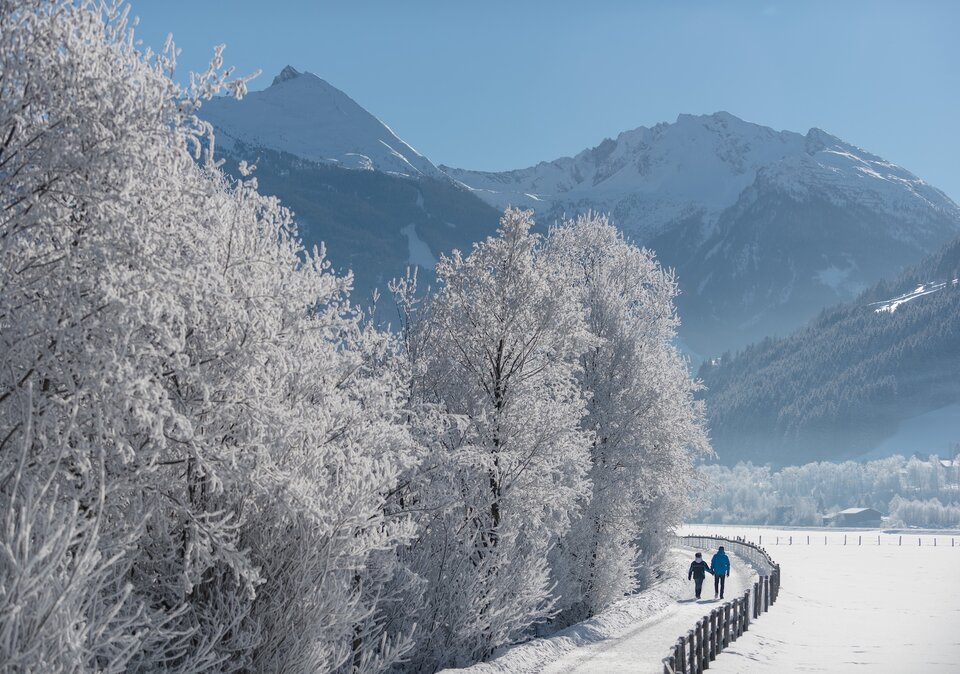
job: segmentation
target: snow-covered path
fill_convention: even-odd
[[[674,605],[634,626],[619,636],[601,641],[571,651],[541,669],[544,674],[620,673],[641,674],[647,672],[655,674],[663,670],[662,660],[680,635],[685,634],[693,627],[696,621],[727,600],[742,594],[752,583],[754,572],[743,560],[731,555],[733,566],[730,577],[727,581],[724,600],[713,600],[713,577],[708,575],[705,581],[701,600],[693,600],[693,583],[688,584],[689,598],[680,599]],[[689,559],[693,559],[693,549],[684,549]],[[708,561],[714,550],[703,551]]]
[[[697,620],[727,600],[743,593],[755,576],[753,569],[744,561],[733,555],[731,577],[727,579],[724,601],[713,600],[713,579],[708,575],[704,583],[703,599],[698,601],[693,598],[693,583],[686,580],[687,568],[693,559],[694,549],[678,548],[672,550],[664,567],[667,576],[650,589],[621,601],[594,617],[549,636],[507,648],[496,658],[464,669],[444,670],[444,674],[517,674],[541,672],[555,674],[577,672],[655,674],[662,672],[662,661],[679,636],[692,628]],[[715,550],[702,550],[708,560]]]

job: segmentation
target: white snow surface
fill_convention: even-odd
[[[892,299],[880,302],[872,303],[868,306],[875,306],[875,313],[881,313],[886,312],[892,314],[902,305],[913,300],[942,290],[949,285],[955,287],[960,283],[960,279],[954,279],[949,282],[929,283],[921,284],[914,290]]]
[[[203,105],[201,115],[215,126],[218,146],[230,150],[238,139],[253,148],[264,147],[289,153],[307,160],[332,163],[347,168],[379,171],[413,177],[427,176],[439,179],[447,179],[441,171],[380,121],[343,92],[312,73],[300,73],[288,65],[267,89],[249,93],[242,101],[227,97],[213,99]]]
[[[408,249],[409,251],[408,260],[411,264],[418,265],[423,269],[432,270],[438,263],[429,246],[417,235],[415,223],[411,223],[399,230],[408,238]]]
[[[679,637],[692,629],[696,621],[730,599],[743,593],[756,577],[746,562],[731,554],[732,570],[726,584],[725,600],[713,600],[713,577],[708,575],[705,581],[701,600],[694,600],[692,581],[687,581],[686,574],[695,551],[686,547],[672,549],[664,566],[665,577],[652,588],[622,600],[592,618],[567,628],[549,637],[539,638],[504,649],[492,660],[465,668],[442,670],[446,674],[515,674],[539,672],[553,674],[585,672],[657,674],[662,671],[662,660]],[[715,550],[702,550],[708,561]]]
[[[511,205],[574,213],[588,208],[611,213],[622,226],[641,236],[656,235],[679,219],[701,216],[708,227],[750,187],[767,183],[796,198],[812,193],[840,202],[852,202],[890,212],[902,218],[928,213],[930,208],[960,217],[960,209],[946,196],[910,172],[815,128],[805,135],[746,122],[725,111],[707,115],[679,115],[675,123],[635,128],[578,154],[518,170],[496,173],[439,167],[499,209]],[[903,238],[908,241],[914,234],[904,231]]]
[[[957,673],[960,660],[960,631],[957,624],[960,611],[960,545],[951,548],[951,535],[960,544],[955,532],[919,535],[903,534],[903,547],[898,545],[900,535],[871,531],[847,532],[848,546],[841,543],[845,533],[830,529],[782,530],[731,526],[706,525],[689,527],[687,533],[714,533],[727,537],[740,535],[756,543],[761,535],[763,545],[782,568],[782,587],[777,603],[709,666],[713,674],[741,674],[807,672],[899,674],[913,672]]]

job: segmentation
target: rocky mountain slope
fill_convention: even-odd
[[[232,151],[238,140],[248,147],[262,147],[288,153],[304,159],[332,164],[345,168],[374,170],[406,177],[446,178],[440,170],[399,137],[388,127],[341,91],[312,73],[301,73],[288,65],[275,77],[271,86],[261,91],[250,92],[242,101],[227,97],[217,98],[203,105],[203,116],[216,127],[218,144],[223,150]]]
[[[266,90],[249,93],[243,100],[216,99],[204,105],[202,115],[216,127],[217,154],[226,159],[225,169],[236,175],[239,159],[254,163],[261,192],[277,196],[296,213],[300,233],[307,245],[325,244],[329,258],[336,269],[354,271],[354,301],[366,307],[375,288],[385,294],[388,280],[405,275],[408,266],[420,266],[423,283],[429,283],[438,256],[455,248],[464,250],[495,231],[500,213],[449,178],[352,99],[317,76],[286,67]]]

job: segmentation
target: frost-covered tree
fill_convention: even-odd
[[[700,468],[710,485],[708,504],[698,515],[701,520],[720,523],[820,525],[823,516],[850,507],[871,507],[909,524],[932,524],[937,518],[924,515],[923,507],[937,503],[948,509],[960,503],[958,457],[943,461],[934,454],[924,460],[914,456],[909,459],[897,455],[866,462],[815,462],[774,471],[768,466],[739,463],[732,467],[713,465]],[[930,512],[940,512],[937,505]]]
[[[636,588],[645,570],[657,561],[664,534],[682,521],[691,487],[694,457],[708,450],[701,404],[692,400],[696,387],[673,343],[678,322],[673,303],[677,290],[672,273],[659,266],[651,253],[628,243],[606,217],[593,214],[563,223],[550,231],[543,256],[545,272],[554,284],[564,284],[574,290],[574,301],[581,306],[593,342],[579,355],[578,382],[588,401],[582,427],[594,435],[590,450],[591,492],[574,527],[562,539],[553,556],[559,596],[570,620],[582,619]]]
[[[213,136],[195,114],[202,100],[225,87],[242,95],[244,80],[229,81],[219,59],[185,91],[173,83],[174,46],[159,56],[138,54],[124,11],[93,1],[0,0],[0,597],[0,664],[10,671],[376,671],[391,665],[410,644],[403,637],[387,638],[375,616],[380,595],[373,586],[397,575],[396,557],[384,554],[413,533],[408,518],[384,510],[398,477],[415,462],[415,449],[403,424],[406,376],[389,338],[364,327],[346,300],[350,279],[331,274],[321,252],[303,251],[289,213],[257,192],[254,179],[228,182],[212,162]]]
[[[420,595],[418,657],[423,668],[472,662],[554,613],[547,558],[552,545],[564,534],[590,489],[586,474],[591,434],[580,427],[585,402],[577,383],[578,358],[588,343],[580,309],[566,284],[553,283],[538,262],[540,238],[531,233],[531,212],[506,210],[497,236],[476,245],[466,258],[456,251],[437,265],[438,288],[407,326],[421,439],[432,450],[420,475],[413,481],[409,497],[425,510],[421,535],[405,555],[427,584]],[[410,308],[410,294],[398,286],[400,306]]]

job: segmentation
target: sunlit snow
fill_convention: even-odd
[[[911,292],[904,294],[890,300],[872,303],[868,306],[875,306],[875,312],[879,313],[886,312],[893,313],[902,305],[913,300],[942,290],[948,286],[947,282],[941,282],[939,283],[928,283],[919,285],[916,289]],[[953,286],[957,286],[960,279],[954,279],[948,284]]]
[[[431,269],[437,264],[437,260],[428,246],[417,234],[415,224],[411,223],[399,230],[408,238],[409,258],[409,262],[422,268],[427,269]]]
[[[310,72],[301,73],[288,66],[267,89],[249,93],[242,102],[231,98],[216,98],[203,104],[203,116],[217,128],[217,143],[228,148],[238,140],[252,147],[267,147],[289,153],[308,160],[336,163],[347,168],[374,169],[403,176],[425,176],[447,179],[432,163],[399,137],[386,125],[338,89]]]

